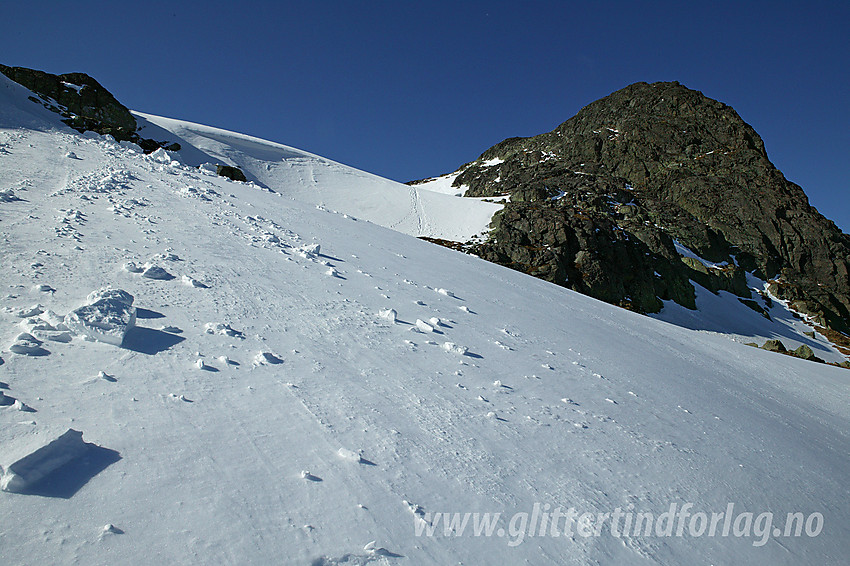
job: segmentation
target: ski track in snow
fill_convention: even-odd
[[[34,435],[72,427],[83,431],[85,440],[118,452],[121,458],[89,478],[69,499],[0,493],[3,552],[23,563],[131,563],[140,560],[168,563],[467,564],[714,563],[823,563],[848,552],[847,474],[850,432],[845,372],[741,346],[721,337],[683,329],[635,315],[504,269],[288,197],[251,183],[235,183],[175,161],[163,151],[146,157],[111,141],[61,131],[16,129],[0,119],[0,188],[11,188],[20,200],[0,203],[4,296],[0,298],[3,356],[0,408],[0,446],[30,446]],[[665,511],[671,502],[694,501],[696,510],[723,511],[728,500],[750,511],[823,511],[828,531],[814,539],[779,539],[756,549],[749,538],[530,538],[513,548],[497,537],[413,536],[414,523],[442,511],[528,512],[536,501],[601,513],[632,504],[637,511]],[[121,347],[81,338],[51,340],[63,333],[57,323],[96,290],[108,286],[133,294],[137,320]],[[420,234],[432,229],[419,191],[410,188],[410,213]],[[27,328],[43,354],[8,351]],[[125,266],[158,266],[173,278],[145,278]],[[311,164],[306,183],[322,187]]]

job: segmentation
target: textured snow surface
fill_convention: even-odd
[[[20,199],[0,202],[0,263],[3,267],[0,319],[0,465],[18,462],[70,429],[81,431],[92,452],[65,464],[59,477],[33,494],[0,493],[0,556],[15,564],[678,564],[841,564],[850,553],[850,415],[848,371],[749,348],[717,333],[692,330],[615,308],[579,294],[355,218],[338,204],[321,209],[287,193],[397,186],[290,149],[239,138],[240,156],[255,155],[257,169],[246,168],[259,183],[236,183],[166,155],[144,156],[130,147],[65,129],[14,85],[0,79],[0,184]],[[439,527],[432,537],[414,535],[439,512],[531,512],[535,504],[609,514],[617,507],[659,514],[688,501],[696,512],[723,512],[731,501],[740,511],[823,513],[823,531],[818,537],[775,538],[756,548],[752,537],[530,536],[512,547],[507,537],[455,536]],[[134,298],[136,322],[120,342],[38,339],[39,356],[8,351],[27,324],[54,328],[96,289],[122,290]],[[207,151],[236,146],[233,136],[202,130],[193,139]],[[125,265],[159,264],[173,279],[145,278]],[[259,155],[279,173],[290,167],[283,158],[303,160],[289,175],[261,177]],[[128,306],[117,293],[98,296]],[[205,284],[185,285],[184,276]]]

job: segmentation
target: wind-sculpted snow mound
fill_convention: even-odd
[[[85,452],[87,445],[82,438],[82,432],[69,429],[64,434],[47,444],[4,468],[0,468],[0,490],[10,492],[22,492],[48,475],[75,459],[80,457]]]
[[[71,331],[78,335],[89,339],[120,346],[127,332],[136,324],[136,309],[132,305],[134,297],[122,289],[105,288],[89,294],[86,304],[72,311],[65,316],[64,323]]]

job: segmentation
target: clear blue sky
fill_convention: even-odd
[[[847,170],[850,136],[850,2],[497,2],[214,2],[39,2],[6,2],[0,10],[0,62],[58,73],[82,71],[95,77],[131,109],[227,128],[295,146],[395,180],[405,181],[450,172],[506,137],[532,135],[549,131],[589,103],[635,81],[675,80],[733,106],[763,137],[771,160],[809,194],[812,204],[850,233],[850,183]]]

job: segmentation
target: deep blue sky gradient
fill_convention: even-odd
[[[93,75],[131,109],[222,127],[291,145],[402,182],[452,171],[506,137],[533,135],[551,130],[587,104],[635,81],[675,80],[733,106],[763,137],[769,156],[788,178],[802,186],[818,209],[850,233],[850,184],[847,173],[850,144],[850,2],[453,2],[125,2],[34,2],[5,2],[0,9],[0,62],[58,73],[80,71]]]

